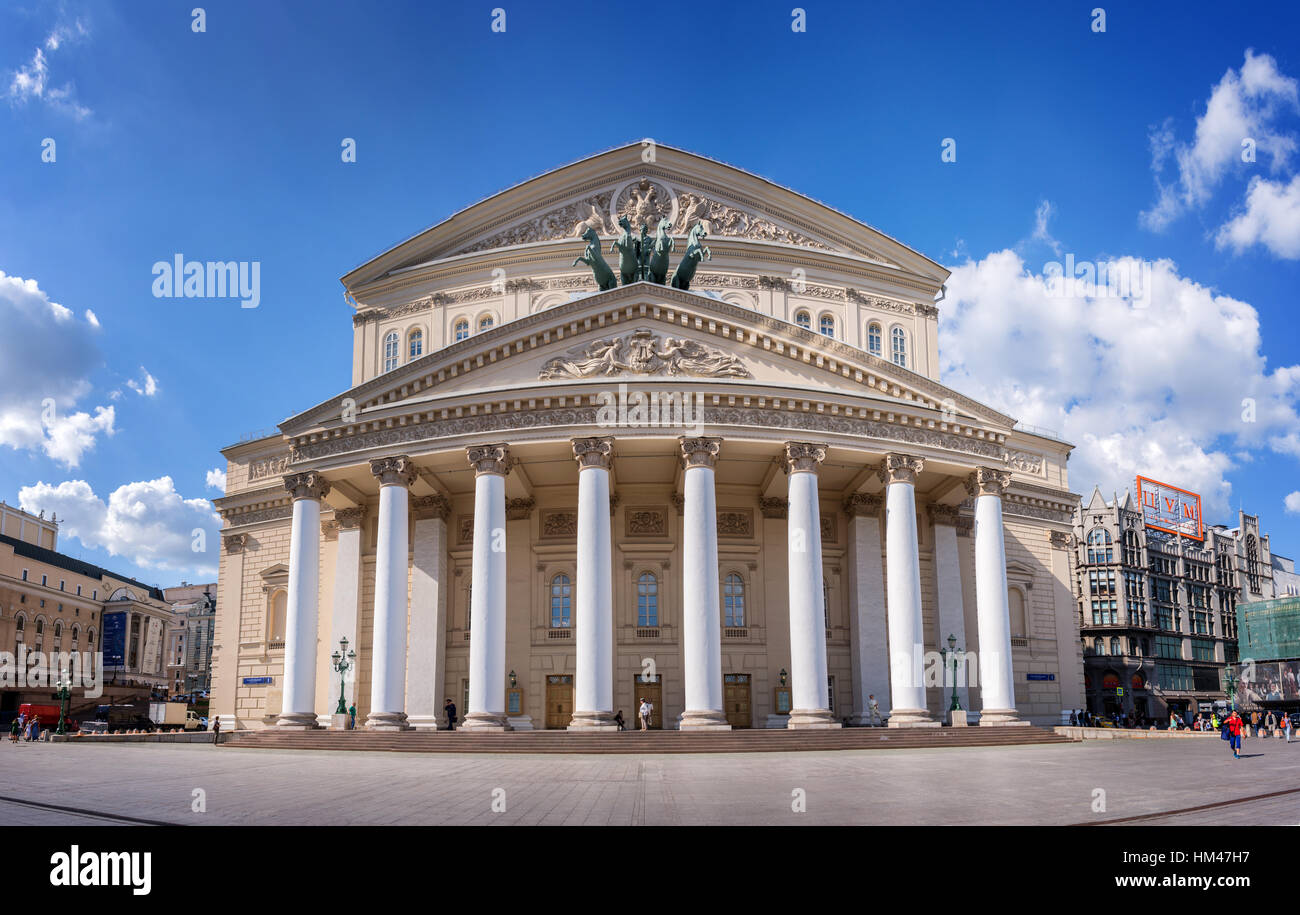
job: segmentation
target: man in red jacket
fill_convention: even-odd
[[[1234,754],[1234,758],[1239,759],[1239,752],[1241,744],[1242,719],[1234,709],[1225,724],[1229,732],[1229,742]]]

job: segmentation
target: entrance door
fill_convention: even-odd
[[[724,706],[728,723],[734,728],[750,728],[752,724],[751,703],[751,676],[746,674],[725,674],[724,679]]]
[[[630,716],[625,715],[625,720],[629,728],[633,730],[640,730],[639,711],[642,697],[652,704],[652,710],[649,729],[662,729],[663,712],[662,693],[662,675],[655,674],[649,681],[643,679],[641,674],[634,677],[633,691],[634,705]]]
[[[573,675],[548,675],[546,686],[546,717],[545,728],[550,729],[566,729],[571,722],[573,714]]]

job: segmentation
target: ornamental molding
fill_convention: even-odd
[[[564,511],[543,511],[541,518],[541,529],[540,538],[545,539],[576,539],[577,535],[578,516],[576,510],[568,510]]]
[[[321,500],[328,494],[331,488],[329,483],[322,474],[312,471],[288,474],[283,477],[285,489],[294,500],[302,499]]]
[[[678,516],[683,516],[684,512],[685,499],[683,494],[674,492],[669,495],[670,502],[674,507]]]
[[[961,517],[960,510],[957,506],[945,505],[931,503],[927,507],[928,514],[932,525],[943,525],[956,526]]]
[[[820,526],[821,542],[824,544],[836,544],[838,541],[838,520],[836,515],[832,514],[830,515],[820,515]]]
[[[613,439],[609,437],[592,437],[590,438],[576,438],[571,441],[574,457],[580,469],[594,468],[608,470],[611,464],[613,455]],[[615,503],[615,499],[611,498],[611,509]]]
[[[223,513],[223,517],[228,523],[228,527],[237,527],[292,518],[292,506],[289,502],[275,507],[248,510],[237,513]]]
[[[717,510],[717,535],[722,538],[737,539],[752,539],[754,535],[754,519],[752,510],[747,508],[722,508]]]
[[[759,501],[760,511],[762,515],[765,519],[786,519],[788,516],[788,500],[783,498],[776,498],[760,497]]]
[[[332,542],[337,540],[339,531],[339,524],[336,520],[331,519],[327,520],[322,520],[320,523],[321,534],[324,540]]]
[[[402,455],[376,458],[370,460],[370,470],[372,474],[379,482],[381,486],[388,485],[399,485],[409,489],[414,482],[418,475],[418,470],[408,455]]]
[[[623,335],[595,340],[570,349],[565,355],[549,359],[539,372],[539,380],[615,376],[625,374],[683,376],[713,378],[751,378],[751,373],[736,356],[691,339],[662,336],[645,327]]]
[[[851,517],[878,517],[884,501],[880,495],[863,493],[853,493],[843,501],[843,510]]]
[[[704,467],[711,468],[715,466],[720,450],[722,439],[718,437],[680,437],[678,441],[682,457],[682,469],[689,469],[693,467]]]
[[[1021,472],[1040,476],[1044,475],[1045,456],[1039,453],[1026,451],[1015,451],[1007,450],[1004,455],[1004,460],[1008,465]]]
[[[887,485],[894,483],[906,483],[915,484],[917,475],[924,470],[924,459],[910,455],[897,453],[888,453],[877,470],[877,475],[881,482]]]
[[[417,520],[426,520],[439,519],[445,521],[450,514],[451,506],[449,500],[440,494],[433,494],[413,499],[411,505],[412,513]]]
[[[290,460],[290,455],[286,453],[277,456],[254,461],[248,465],[248,482],[282,475],[287,471]]]
[[[233,554],[242,553],[247,545],[248,535],[243,533],[231,534],[223,536],[223,546],[228,554]]]
[[[535,500],[531,498],[513,498],[506,501],[506,516],[507,520],[526,520],[530,518],[532,512],[536,506]]]
[[[651,537],[666,537],[668,532],[667,525],[667,514],[663,509],[652,507],[629,507],[625,511],[625,535],[630,538]]]

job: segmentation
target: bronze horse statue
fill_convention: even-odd
[[[617,250],[619,254],[619,271],[622,284],[627,285],[637,280],[638,266],[638,242],[632,232],[632,226],[627,216],[621,216],[618,221],[619,226],[623,229],[623,233],[612,242],[610,250],[611,255]]]
[[[581,237],[588,243],[584,253],[573,262],[573,266],[583,263],[591,267],[599,290],[603,291],[616,288],[618,284],[616,276],[602,256],[600,238],[593,226],[587,225]]]
[[[699,263],[703,260],[711,260],[711,250],[700,241],[708,235],[703,222],[698,222],[691,228],[688,238],[687,248],[671,281],[671,287],[688,290]]]
[[[669,254],[675,249],[675,242],[668,233],[672,225],[671,220],[664,218],[660,222],[652,246],[652,252],[648,265],[648,279],[652,282],[662,285],[666,283],[669,264]]]

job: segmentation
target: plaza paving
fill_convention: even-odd
[[[1300,741],[1247,740],[1243,760],[1233,760],[1223,741],[1214,739],[1091,741],[1068,745],[877,751],[659,755],[467,755],[234,749],[200,744],[0,745],[0,824],[102,825],[113,816],[191,825],[449,825],[472,824],[554,825],[1073,824],[1158,815],[1139,824],[1300,824]],[[1274,797],[1183,813],[1175,811],[1266,794]],[[1105,791],[1105,812],[1093,811],[1095,789]],[[192,811],[195,789],[201,789],[207,812]],[[796,789],[803,791],[806,813],[792,811]],[[30,806],[21,801],[59,805],[67,811]]]

